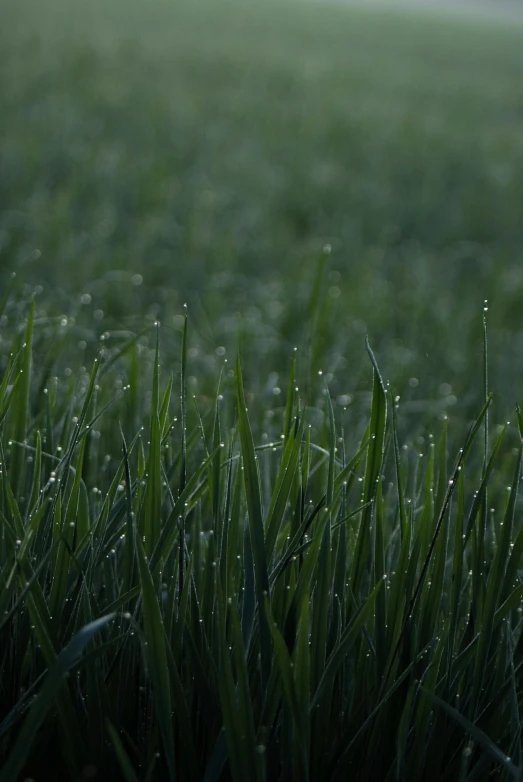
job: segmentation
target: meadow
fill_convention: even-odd
[[[523,383],[521,309],[523,290],[523,22],[306,2],[253,4],[247,0],[41,2],[3,2],[0,47],[0,780],[293,780],[521,780],[523,546],[520,492]]]

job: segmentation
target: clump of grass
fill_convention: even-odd
[[[30,305],[3,303],[13,310],[1,342],[4,353],[0,397],[1,496],[0,501],[0,750],[2,782],[46,774],[48,779],[197,780],[456,780],[521,778],[521,631],[523,526],[519,523],[522,416],[518,408],[517,425],[488,430],[489,393],[461,444],[442,420],[423,446],[399,442],[400,403],[384,382],[370,347],[368,369],[373,381],[369,423],[349,431],[325,384],[318,399],[302,399],[294,384],[301,371],[292,357],[286,401],[261,432],[261,402],[244,388],[241,364],[194,397],[187,390],[187,316],[180,332],[180,359],[171,375],[161,363],[161,328],[155,327],[153,351],[138,353],[136,339],[55,380],[45,357],[57,335]],[[149,391],[137,394],[133,385],[149,374]]]

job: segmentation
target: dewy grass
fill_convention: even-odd
[[[487,412],[493,404],[485,381],[486,401],[461,444],[444,420],[425,451],[400,443],[401,404],[387,387],[370,347],[368,373],[374,378],[368,423],[359,441],[342,423],[325,384],[318,399],[302,400],[296,386],[301,363],[292,355],[287,399],[264,433],[259,428],[262,401],[244,388],[240,356],[233,372],[193,396],[188,392],[187,317],[180,336],[181,371],[161,366],[161,328],[156,325],[152,351],[131,347],[102,353],[91,369],[77,368],[53,382],[42,360],[55,336],[36,306],[11,299],[4,305],[9,318],[2,335],[3,371],[0,388],[1,495],[0,500],[0,753],[2,782],[31,778],[65,779],[180,780],[456,780],[521,778],[521,695],[523,656],[521,641],[523,527],[520,520],[521,416],[489,440]],[[150,393],[133,394],[127,379],[149,376]],[[180,381],[181,399],[171,392]]]

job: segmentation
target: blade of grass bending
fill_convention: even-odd
[[[379,476],[383,460],[387,406],[385,389],[376,360],[367,339],[366,344],[367,350],[373,366],[373,390],[371,416],[369,427],[370,441],[367,452],[367,457],[363,495],[363,504],[374,502],[377,486],[376,482]],[[370,545],[370,529],[373,509],[369,504],[362,514],[357,536],[351,584],[351,588],[357,599],[363,586],[363,576],[369,565],[371,556]]]
[[[361,505],[357,508],[346,515],[341,519],[332,525],[331,529],[334,531],[359,514],[367,507],[372,504],[371,502]]]
[[[15,782],[23,769],[28,757],[29,750],[36,738],[38,731],[62,686],[65,675],[75,666],[85,647],[101,629],[113,619],[115,615],[109,615],[101,618],[84,627],[69,643],[60,653],[50,671],[40,692],[28,713],[8,760],[0,772],[0,782]]]
[[[456,709],[439,697],[420,686],[420,690],[437,705],[443,709],[451,717],[467,731],[477,744],[481,747],[496,761],[501,764],[511,777],[517,780],[521,780],[521,769],[516,766],[485,733]]]
[[[237,375],[238,423],[242,455],[244,484],[249,520],[250,536],[254,566],[258,607],[260,618],[260,634],[262,678],[265,685],[270,671],[271,659],[271,638],[265,613],[265,604],[264,597],[270,593],[266,554],[262,505],[258,467],[256,459],[252,434],[247,413],[241,370],[240,360],[238,356],[236,369]]]
[[[154,702],[161,733],[169,775],[171,782],[176,779],[174,747],[172,728],[172,713],[170,691],[170,681],[165,644],[165,636],[161,612],[153,579],[147,563],[144,550],[138,533],[136,539],[136,551],[142,591],[142,607],[145,629],[145,637],[147,642],[146,653],[149,674],[152,684]]]

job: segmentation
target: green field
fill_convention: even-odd
[[[0,780],[200,780],[204,782],[377,781],[522,779],[523,587],[520,478],[523,387],[523,21],[307,2],[80,0],[3,0],[0,12]]]
[[[438,386],[449,383],[463,405],[479,386],[482,299],[489,297],[493,380],[505,415],[513,406],[523,370],[514,357],[520,349],[519,301],[523,287],[522,241],[523,165],[522,26],[505,27],[479,20],[477,24],[354,9],[346,12],[319,4],[232,4],[136,2],[31,3],[25,0],[7,6],[8,24],[2,25],[0,228],[2,272],[17,271],[28,285],[46,284],[45,300],[67,314],[85,291],[94,297],[83,323],[100,331],[90,317],[95,309],[103,310],[105,329],[141,328],[148,314],[170,325],[186,301],[204,354],[222,344],[234,348],[235,312],[242,313],[256,372],[278,371],[294,346],[302,347],[307,331],[307,309],[316,259],[324,244],[332,245],[323,317],[325,337],[317,360],[323,370],[335,374],[335,392],[354,393],[365,360],[362,335],[369,333],[386,374],[403,394],[407,377],[420,378],[416,398],[440,403]],[[344,356],[351,371],[339,373],[337,355]],[[136,273],[144,278],[138,289],[130,281]]]

